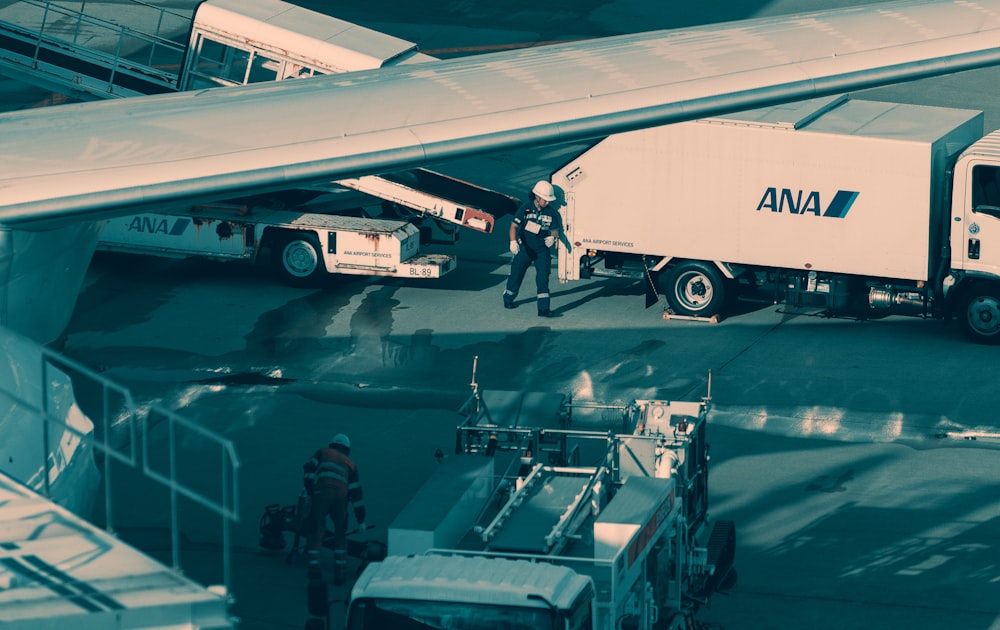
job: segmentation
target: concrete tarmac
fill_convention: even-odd
[[[956,334],[934,335],[938,323],[912,331],[905,321],[867,324],[793,318],[765,310],[710,324],[663,322],[637,304],[642,296],[591,281],[573,289],[594,296],[540,327],[529,303],[508,313],[497,308],[502,275],[473,260],[458,283],[433,287],[411,283],[347,281],[314,292],[260,283],[265,270],[169,261],[128,262],[118,255],[95,260],[65,351],[133,388],[139,401],[159,401],[233,440],[240,454],[241,522],[233,529],[235,610],[246,628],[302,627],[305,621],[304,565],[258,547],[257,519],[269,503],[292,504],[300,488],[300,463],[335,431],[350,433],[364,481],[373,539],[385,541],[386,528],[436,465],[435,449],[451,453],[459,405],[469,393],[473,358],[478,357],[477,382],[486,389],[537,389],[612,400],[644,395],[695,400],[705,393],[707,370],[713,370],[713,399],[719,403],[708,430],[711,445],[710,514],[737,522],[739,585],[703,609],[701,619],[731,629],[870,627],[875,628],[994,628],[998,614],[996,452],[987,442],[934,438],[926,416],[896,411],[928,385],[880,378],[881,356],[903,357],[913,343],[934,354],[914,367],[927,370],[949,351],[984,366],[992,349],[966,346]],[[164,494],[134,480],[124,483],[117,526],[122,536],[166,557]],[[185,570],[211,583],[219,556],[219,522],[198,510],[183,510],[180,524],[186,539]],[[840,422],[802,416],[796,421],[776,413],[788,401],[822,400],[843,413]],[[183,459],[194,473],[213,475],[218,457],[208,448],[185,442]],[[988,407],[997,386],[983,384],[966,393]],[[340,621],[347,588],[332,589],[335,628]],[[929,405],[941,406],[950,396],[927,391]],[[756,413],[739,407],[747,400],[762,402]],[[968,418],[957,402],[948,417]],[[859,397],[849,402],[844,393],[859,386]],[[895,422],[905,438],[884,431]],[[153,443],[164,449],[160,427]]]
[[[301,486],[300,465],[313,449],[339,430],[351,434],[370,506],[371,538],[382,540],[391,521],[435,466],[434,449],[451,452],[458,404],[468,395],[473,359],[479,357],[477,380],[484,388],[571,391],[578,399],[697,398],[705,393],[710,370],[716,407],[711,426],[710,514],[737,521],[739,585],[728,594],[715,597],[700,615],[708,626],[744,630],[783,628],[1000,628],[1000,553],[997,537],[997,454],[988,435],[1000,428],[995,405],[1000,390],[994,349],[968,345],[953,325],[901,318],[864,322],[830,320],[770,307],[753,307],[716,325],[662,320],[656,310],[642,310],[641,287],[595,279],[554,288],[554,305],[563,317],[540,323],[529,298],[514,312],[497,308],[508,263],[505,222],[498,222],[497,234],[464,236],[457,250],[459,270],[435,283],[340,278],[315,289],[290,289],[269,281],[266,268],[102,255],[94,260],[64,347],[70,356],[133,388],[139,402],[160,402],[233,440],[240,455],[240,523],[233,527],[233,609],[244,629],[302,628],[306,620],[304,564],[258,546],[258,518],[269,503],[292,504]],[[445,56],[521,43],[588,37],[853,4],[823,2],[735,2],[713,5],[591,0],[583,3],[440,3],[300,3],[416,42],[425,50]],[[164,493],[116,469],[117,532],[149,553],[169,562]],[[986,70],[867,93],[873,97],[984,109],[989,129],[1000,124],[992,93],[997,71]],[[554,148],[446,165],[447,171],[521,197],[534,179],[554,169],[572,148]],[[182,509],[183,570],[208,584],[220,580],[221,540],[219,521],[198,508]],[[216,476],[218,454],[191,439],[182,444],[188,475]],[[341,628],[347,587],[331,589],[331,628]],[[165,449],[164,426],[152,429],[153,445]]]

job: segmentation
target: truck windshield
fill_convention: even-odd
[[[561,630],[565,623],[555,611],[547,608],[477,605],[470,603],[384,599],[360,599],[352,603],[348,617],[347,630],[381,630],[387,628],[398,630]]]

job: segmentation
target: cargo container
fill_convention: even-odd
[[[734,298],[817,307],[827,314],[863,317],[904,314],[946,319],[956,316],[972,341],[1000,344],[1000,253],[990,249],[990,233],[1000,234],[1000,132],[983,136],[983,114],[977,111],[860,100],[837,96],[618,134],[602,140],[551,176],[559,193],[566,235],[559,247],[558,277],[562,282],[599,275],[647,280],[648,306],[664,296],[669,314],[708,318],[721,316]]]

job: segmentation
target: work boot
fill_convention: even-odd
[[[312,580],[317,580],[322,578],[322,572],[321,565],[318,563],[310,562],[307,566],[307,579]]]
[[[548,293],[539,293],[537,300],[538,317],[552,317],[554,316],[550,308],[550,297]]]
[[[515,308],[513,301],[513,296],[506,292],[503,292],[503,303],[505,309],[511,309]]]
[[[339,586],[343,585],[347,580],[347,573],[346,569],[338,568],[334,572],[334,585]]]

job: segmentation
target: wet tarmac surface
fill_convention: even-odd
[[[67,334],[65,353],[132,389],[140,404],[160,403],[232,440],[240,455],[240,522],[233,527],[234,610],[247,629],[302,628],[305,620],[305,566],[258,545],[258,519],[268,504],[292,504],[299,491],[302,460],[337,431],[351,434],[368,498],[373,539],[384,541],[387,526],[437,464],[434,452],[452,453],[458,408],[476,383],[487,389],[558,391],[584,400],[697,399],[707,392],[709,372],[718,412],[709,428],[712,456],[710,512],[737,521],[739,586],[704,609],[702,619],[732,630],[813,627],[995,628],[1000,624],[997,464],[994,442],[934,437],[952,430],[996,431],[996,349],[966,344],[954,324],[898,318],[865,322],[832,320],[758,305],[716,324],[662,320],[658,307],[644,311],[641,285],[597,279],[553,287],[553,307],[562,317],[544,321],[535,318],[530,288],[518,310],[500,309],[500,294],[508,266],[505,222],[491,235],[462,235],[458,270],[432,283],[386,279],[333,278],[317,287],[296,290],[275,282],[266,264],[230,265],[101,254],[94,260]],[[335,14],[451,54],[521,42],[604,35],[821,7],[808,2],[728,3],[719,7],[597,0],[581,4],[547,3],[524,6],[453,2],[438,5],[339,3]],[[152,555],[169,560],[168,513],[162,491],[116,473],[118,531]],[[447,165],[450,173],[519,196],[575,149],[553,148]],[[221,542],[218,518],[187,506],[181,511],[185,572],[206,582],[218,582]],[[987,109],[987,122],[1000,119],[985,72],[906,88],[886,88],[876,94]],[[187,475],[217,476],[218,455],[192,438],[182,440]],[[333,589],[332,628],[339,627],[347,588]],[[153,445],[165,447],[165,427],[150,428]],[[299,3],[333,13],[325,3]]]

